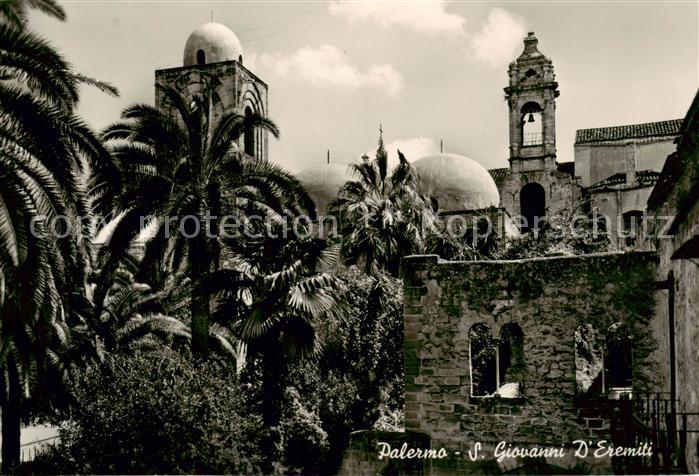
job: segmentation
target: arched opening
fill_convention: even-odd
[[[249,155],[254,157],[255,155],[256,144],[255,143],[255,131],[252,127],[248,127],[244,133],[244,152]],[[246,123],[250,120],[253,113],[252,109],[249,106],[245,108],[245,119]]]
[[[606,338],[605,373],[605,377],[609,391],[610,398],[621,398],[622,394],[631,397],[633,377],[632,356],[632,342],[630,333],[628,327],[622,323],[614,323],[608,329]]]
[[[204,50],[200,49],[196,52],[197,63],[200,67],[206,64],[206,56]]]
[[[501,328],[500,341],[498,347],[498,394],[503,397],[508,397],[512,398],[520,396],[520,389],[525,370],[524,364],[523,333],[519,325],[515,323],[507,323]]]
[[[642,227],[643,211],[639,210],[631,210],[623,213],[623,232],[622,237],[624,238],[626,246],[635,246],[639,238]]]
[[[496,351],[490,329],[485,324],[479,323],[472,326],[469,332],[469,343],[471,374],[471,395],[476,396],[485,396],[493,394],[497,390],[496,383]]]
[[[541,219],[545,216],[546,203],[545,190],[541,185],[535,182],[532,182],[525,185],[520,192],[520,203],[522,219],[522,224],[521,231],[524,233],[539,228]]]
[[[535,102],[527,102],[521,109],[521,122],[522,146],[533,146],[543,144],[543,110],[539,104]]]
[[[603,353],[603,340],[598,331],[590,324],[585,324],[577,327],[575,331],[575,357],[576,379],[576,393],[580,396],[596,396],[604,393],[604,379],[603,370],[604,366]]]

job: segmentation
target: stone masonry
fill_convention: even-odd
[[[576,398],[575,342],[574,335],[576,326],[589,323],[602,331],[615,322],[625,322],[635,336],[646,335],[643,319],[653,312],[653,272],[657,259],[652,253],[606,253],[583,256],[544,258],[513,261],[448,262],[431,255],[407,257],[404,262],[404,337],[406,430],[423,432],[430,435],[433,447],[459,448],[473,442],[564,445],[580,438],[609,438],[609,423],[604,414],[604,398],[591,406]],[[471,396],[469,330],[476,323],[485,323],[496,336],[505,323],[517,323],[523,331],[524,371],[521,383],[522,395],[518,398]],[[652,363],[642,357],[652,353],[639,351],[634,366],[634,378],[641,382],[643,371],[652,375]]]

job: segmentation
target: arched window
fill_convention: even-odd
[[[520,395],[520,389],[525,369],[524,364],[523,337],[523,333],[519,325],[515,323],[507,323],[501,328],[500,340],[498,348],[498,375],[497,390],[498,394],[504,397],[516,397]]]
[[[521,124],[522,146],[530,146],[541,145],[543,142],[543,110],[539,104],[535,102],[528,102],[521,108]]]
[[[606,340],[605,371],[605,378],[607,386],[609,389],[610,398],[620,398],[621,395],[630,395],[632,390],[633,375],[632,358],[632,342],[630,333],[627,326],[622,323],[615,323],[608,328]]]
[[[523,334],[518,324],[508,323],[502,327],[499,341],[494,339],[487,325],[479,323],[472,326],[469,333],[471,376],[471,396],[491,396],[498,395],[503,398],[515,398],[521,396],[521,385],[524,373]]]
[[[249,155],[255,157],[255,132],[253,128],[248,128],[244,133],[244,152]],[[247,122],[253,114],[252,109],[249,106],[245,108],[245,118]]]
[[[472,326],[469,332],[469,342],[471,373],[471,395],[476,396],[485,396],[492,395],[496,390],[496,348],[493,343],[492,335],[490,329],[485,324],[479,323]]]
[[[540,226],[537,218],[541,218],[545,217],[546,201],[544,188],[536,182],[532,182],[525,185],[520,192],[520,199],[521,213],[523,220],[521,231],[527,232]]]
[[[575,357],[576,379],[576,393],[581,396],[587,396],[600,395],[605,392],[603,370],[604,366],[603,353],[603,340],[598,331],[590,324],[585,324],[577,327],[575,331]]]
[[[198,49],[196,54],[197,60],[197,65],[202,66],[206,64],[206,56],[204,50],[200,49]]]

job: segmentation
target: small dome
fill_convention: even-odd
[[[305,169],[297,174],[297,178],[314,201],[318,215],[324,214],[327,210],[327,205],[336,198],[340,189],[351,177],[347,166],[338,164],[324,164]]]
[[[440,153],[424,157],[412,163],[412,166],[418,175],[422,192],[437,200],[440,211],[457,211],[481,209],[498,206],[500,199],[497,187],[489,172],[477,162],[466,157],[455,154]]]
[[[188,66],[200,64],[207,64],[232,60],[238,60],[242,57],[243,51],[240,41],[234,33],[226,26],[218,23],[206,23],[196,28],[190,35],[186,43],[183,62],[184,66]]]

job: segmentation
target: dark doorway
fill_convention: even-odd
[[[546,206],[545,201],[545,190],[540,184],[533,182],[525,185],[520,192],[520,199],[521,213],[523,220],[521,230],[523,232],[527,232],[540,226],[538,218],[543,218],[545,215],[545,210]]]
[[[605,359],[608,387],[611,389],[631,389],[633,378],[632,355],[632,342],[629,330],[624,324],[616,323],[608,328],[606,343],[607,354]]]
[[[244,131],[244,152],[251,156],[255,156],[255,133],[254,128],[250,127]],[[247,123],[253,114],[251,107],[246,107],[245,112],[245,119]]]
[[[206,56],[204,51],[200,49],[198,50],[197,51],[197,64],[200,66],[202,66],[206,64]]]

